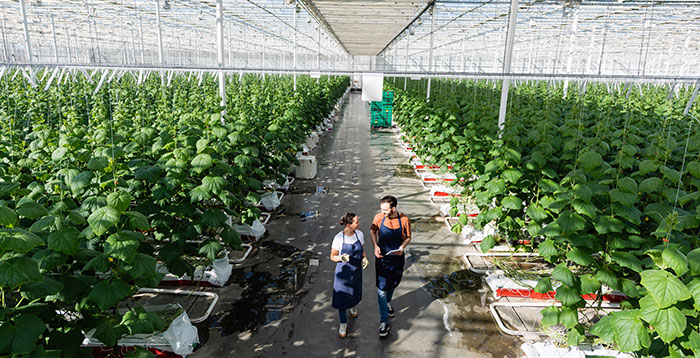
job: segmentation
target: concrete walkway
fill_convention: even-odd
[[[319,163],[317,179],[294,182],[295,189],[283,199],[286,216],[280,216],[268,224],[269,235],[265,240],[287,245],[306,251],[319,260],[318,271],[305,277],[306,281],[296,305],[279,320],[255,329],[224,335],[215,329],[209,329],[207,342],[193,356],[198,357],[501,357],[515,358],[523,355],[519,348],[521,341],[501,334],[487,310],[488,296],[479,278],[466,272],[458,256],[465,250],[459,239],[434,218],[439,212],[428,200],[429,191],[422,188],[417,177],[401,174],[409,160],[401,151],[392,132],[370,131],[367,107],[358,94],[351,94],[345,104],[333,131],[322,136],[318,147],[314,151]],[[379,318],[374,277],[374,260],[369,228],[372,218],[379,210],[379,199],[388,193],[399,198],[398,210],[411,217],[414,234],[408,252],[406,269],[402,283],[396,290],[393,303],[398,315],[390,319],[391,329],[387,337],[380,339],[378,335]],[[342,340],[337,336],[338,322],[337,311],[331,307],[333,271],[336,265],[328,259],[332,237],[342,229],[338,224],[339,217],[346,212],[356,212],[360,218],[360,230],[365,234],[367,255],[371,264],[364,272],[363,299],[359,306],[359,318],[349,318],[348,337]],[[230,310],[233,302],[240,298],[242,287],[230,285],[220,290],[222,298],[214,312]],[[321,213],[316,221],[300,221],[297,212],[315,210]],[[442,289],[449,280],[462,280],[455,292]],[[319,185],[325,188],[323,195],[313,195]],[[247,260],[253,263],[261,258],[255,256]]]

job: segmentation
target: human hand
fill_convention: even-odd
[[[394,252],[393,255],[401,256],[404,255],[404,249],[403,247],[399,247],[399,248],[395,250],[398,250]]]
[[[362,269],[366,269],[368,267],[369,263],[368,259],[365,257],[363,257],[362,262]]]
[[[350,258],[349,254],[343,254],[339,256],[341,261],[345,263],[348,263]]]
[[[375,257],[379,258],[383,258],[385,256],[381,255],[381,250],[379,246],[375,246],[374,250],[375,256]]]

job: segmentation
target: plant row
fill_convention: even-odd
[[[0,258],[0,355],[18,355],[75,357],[88,354],[79,348],[85,333],[95,329],[94,336],[108,346],[114,346],[121,336],[160,331],[167,324],[155,314],[146,312],[130,299],[141,287],[155,287],[163,277],[155,268],[163,264],[172,274],[193,276],[195,260],[207,264],[231,250],[240,250],[241,237],[230,225],[237,221],[251,223],[261,212],[251,204],[259,201],[264,179],[284,182],[301,143],[314,127],[327,117],[346,88],[346,78],[325,78],[320,81],[300,77],[296,94],[290,77],[243,77],[240,81],[227,83],[227,108],[220,108],[216,79],[207,75],[201,80],[176,75],[167,87],[155,74],[141,81],[128,74],[98,87],[98,80],[87,75],[67,73],[61,84],[32,86],[21,76],[9,74],[0,83]],[[128,310],[124,315],[117,309],[126,302]]]
[[[437,81],[428,104],[419,87],[398,92],[395,114],[418,156],[430,164],[443,166],[453,165],[453,171],[463,182],[465,197],[481,209],[473,223],[477,228],[495,222],[499,234],[486,237],[480,246],[485,253],[500,241],[531,243],[524,248],[534,250],[555,266],[552,276],[540,280],[535,290],[541,292],[552,291],[551,278],[562,284],[556,290],[556,298],[563,306],[544,309],[542,325],[560,324],[566,327],[569,345],[577,345],[591,333],[604,343],[614,343],[619,350],[657,356],[676,356],[700,354],[699,313],[700,309],[700,253],[698,237],[700,229],[700,138],[697,102],[691,109],[689,117],[682,114],[694,89],[628,85],[612,86],[591,84],[577,87],[543,82],[522,84],[510,90],[505,126],[501,132],[497,125],[501,85],[491,82]],[[585,304],[581,295],[603,293],[607,288],[623,292],[629,298],[622,304],[623,310],[609,313],[594,325],[580,323],[578,311]],[[467,225],[467,215],[462,215],[461,225]],[[453,214],[457,211],[457,200],[453,200]]]

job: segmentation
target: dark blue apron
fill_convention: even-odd
[[[343,243],[339,255],[345,253],[349,255],[350,259],[348,263],[338,262],[336,266],[332,300],[332,307],[338,309],[347,309],[355,306],[362,300],[362,269],[363,247],[356,232],[355,234],[357,240],[352,244],[345,244],[345,236],[343,232]]]
[[[384,225],[385,216],[380,225],[379,230],[378,244],[383,258],[377,258],[375,262],[376,282],[378,289],[385,291],[396,288],[399,284],[401,280],[405,261],[405,255],[386,255],[386,252],[397,249],[401,246],[403,240],[401,218],[399,214],[399,229],[390,229]]]

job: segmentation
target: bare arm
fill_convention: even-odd
[[[372,229],[371,228],[370,231],[371,240],[372,240],[374,247],[374,253],[377,258],[382,258],[385,256],[381,255],[381,250],[379,246],[378,245],[378,231]]]
[[[331,252],[330,256],[330,260],[336,262],[341,262],[340,256],[339,254],[339,250],[335,249],[332,249]]]

